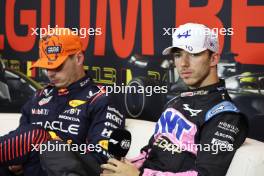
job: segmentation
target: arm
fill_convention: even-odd
[[[123,115],[110,98],[104,94],[94,98],[90,105],[88,115],[93,118],[92,119],[87,135],[87,142],[88,144],[92,144],[97,146],[95,151],[94,152],[90,152],[95,159],[101,164],[106,162],[108,160],[109,156],[107,149],[107,143],[110,136],[112,132],[115,128],[124,128],[125,126],[125,118]]]
[[[208,175],[221,176],[225,175],[236,151],[243,143],[246,137],[248,129],[247,122],[246,118],[240,114],[236,113],[223,113],[208,121],[204,126],[200,134],[200,144],[204,145],[209,144],[214,151],[208,152],[210,151],[198,151],[197,155],[196,164],[197,169],[200,175],[206,176]],[[220,144],[224,147],[222,151],[220,151]],[[218,143],[218,149],[216,147]]]
[[[53,86],[51,85],[47,85],[47,86],[40,90],[37,90],[30,100],[26,102],[24,106],[23,106],[21,111],[22,117],[21,115],[19,126],[21,126],[31,124],[31,120],[30,118],[31,114],[31,110],[34,104],[39,103],[39,100],[42,100],[40,99],[49,95],[46,94],[50,94],[53,90]]]
[[[115,159],[109,159],[108,163],[106,164],[101,165],[101,168],[105,170],[104,171],[100,176],[155,176],[153,175],[158,176],[197,176],[197,172],[193,171],[190,171],[178,173],[164,172],[148,169],[144,169],[143,173],[137,168],[133,164],[126,160],[124,161],[119,161]]]
[[[23,164],[27,162],[30,156],[28,155],[33,154],[37,154],[39,148],[42,143],[44,143],[49,140],[49,135],[44,129],[34,126],[30,125],[27,125],[20,127],[13,131],[13,132],[1,137],[0,138],[0,165],[10,165]]]
[[[21,114],[22,114],[20,118],[19,125],[20,126],[22,126],[30,124],[30,117],[29,119],[30,115],[30,110],[32,106],[31,107],[32,100],[30,100],[22,107]]]
[[[129,159],[129,160],[134,166],[138,168],[138,169],[142,167],[143,163],[144,163],[148,156],[148,154],[151,150],[152,145],[154,141],[154,135],[152,135],[147,145],[141,149],[140,154],[134,158]]]
[[[154,176],[152,175],[159,176],[197,176],[199,172],[193,171],[181,172],[177,173],[167,172],[163,172],[156,170],[149,169],[145,168],[146,169],[140,169],[147,158],[148,154],[151,150],[152,145],[154,141],[154,136],[152,136],[149,141],[148,145],[141,149],[141,153],[136,157],[129,160],[121,161],[119,161],[115,159],[109,159],[107,164],[100,165],[102,169],[104,169],[103,175],[102,173],[101,176],[125,176],[123,175],[130,176]]]

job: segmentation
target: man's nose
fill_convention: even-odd
[[[190,59],[188,54],[184,54],[180,59],[180,65],[182,66],[186,66],[184,67],[189,66],[189,61]]]

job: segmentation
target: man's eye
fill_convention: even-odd
[[[190,54],[191,57],[196,57],[200,56],[205,52],[202,52],[198,53]]]
[[[173,56],[174,58],[178,58],[182,56],[181,55],[180,53],[174,53]]]

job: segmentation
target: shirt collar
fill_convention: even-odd
[[[217,83],[207,86],[195,89],[190,89],[181,93],[180,96],[183,97],[195,96],[200,95],[200,96],[203,95],[207,95],[214,92],[218,92],[226,90],[225,85],[225,84],[224,80],[220,79],[221,80]]]
[[[58,95],[66,95],[70,93],[71,91],[81,88],[86,87],[92,83],[90,82],[92,82],[90,77],[87,75],[84,76],[84,77],[73,83],[66,88],[61,88],[56,91],[58,91]]]

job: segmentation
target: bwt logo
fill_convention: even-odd
[[[171,109],[169,109],[163,113],[158,122],[155,129],[155,134],[160,133],[168,133],[175,134],[176,138],[179,140],[181,140],[184,133],[188,133],[193,129],[191,128],[195,125],[189,122],[184,118],[179,115],[176,111],[170,108]]]

